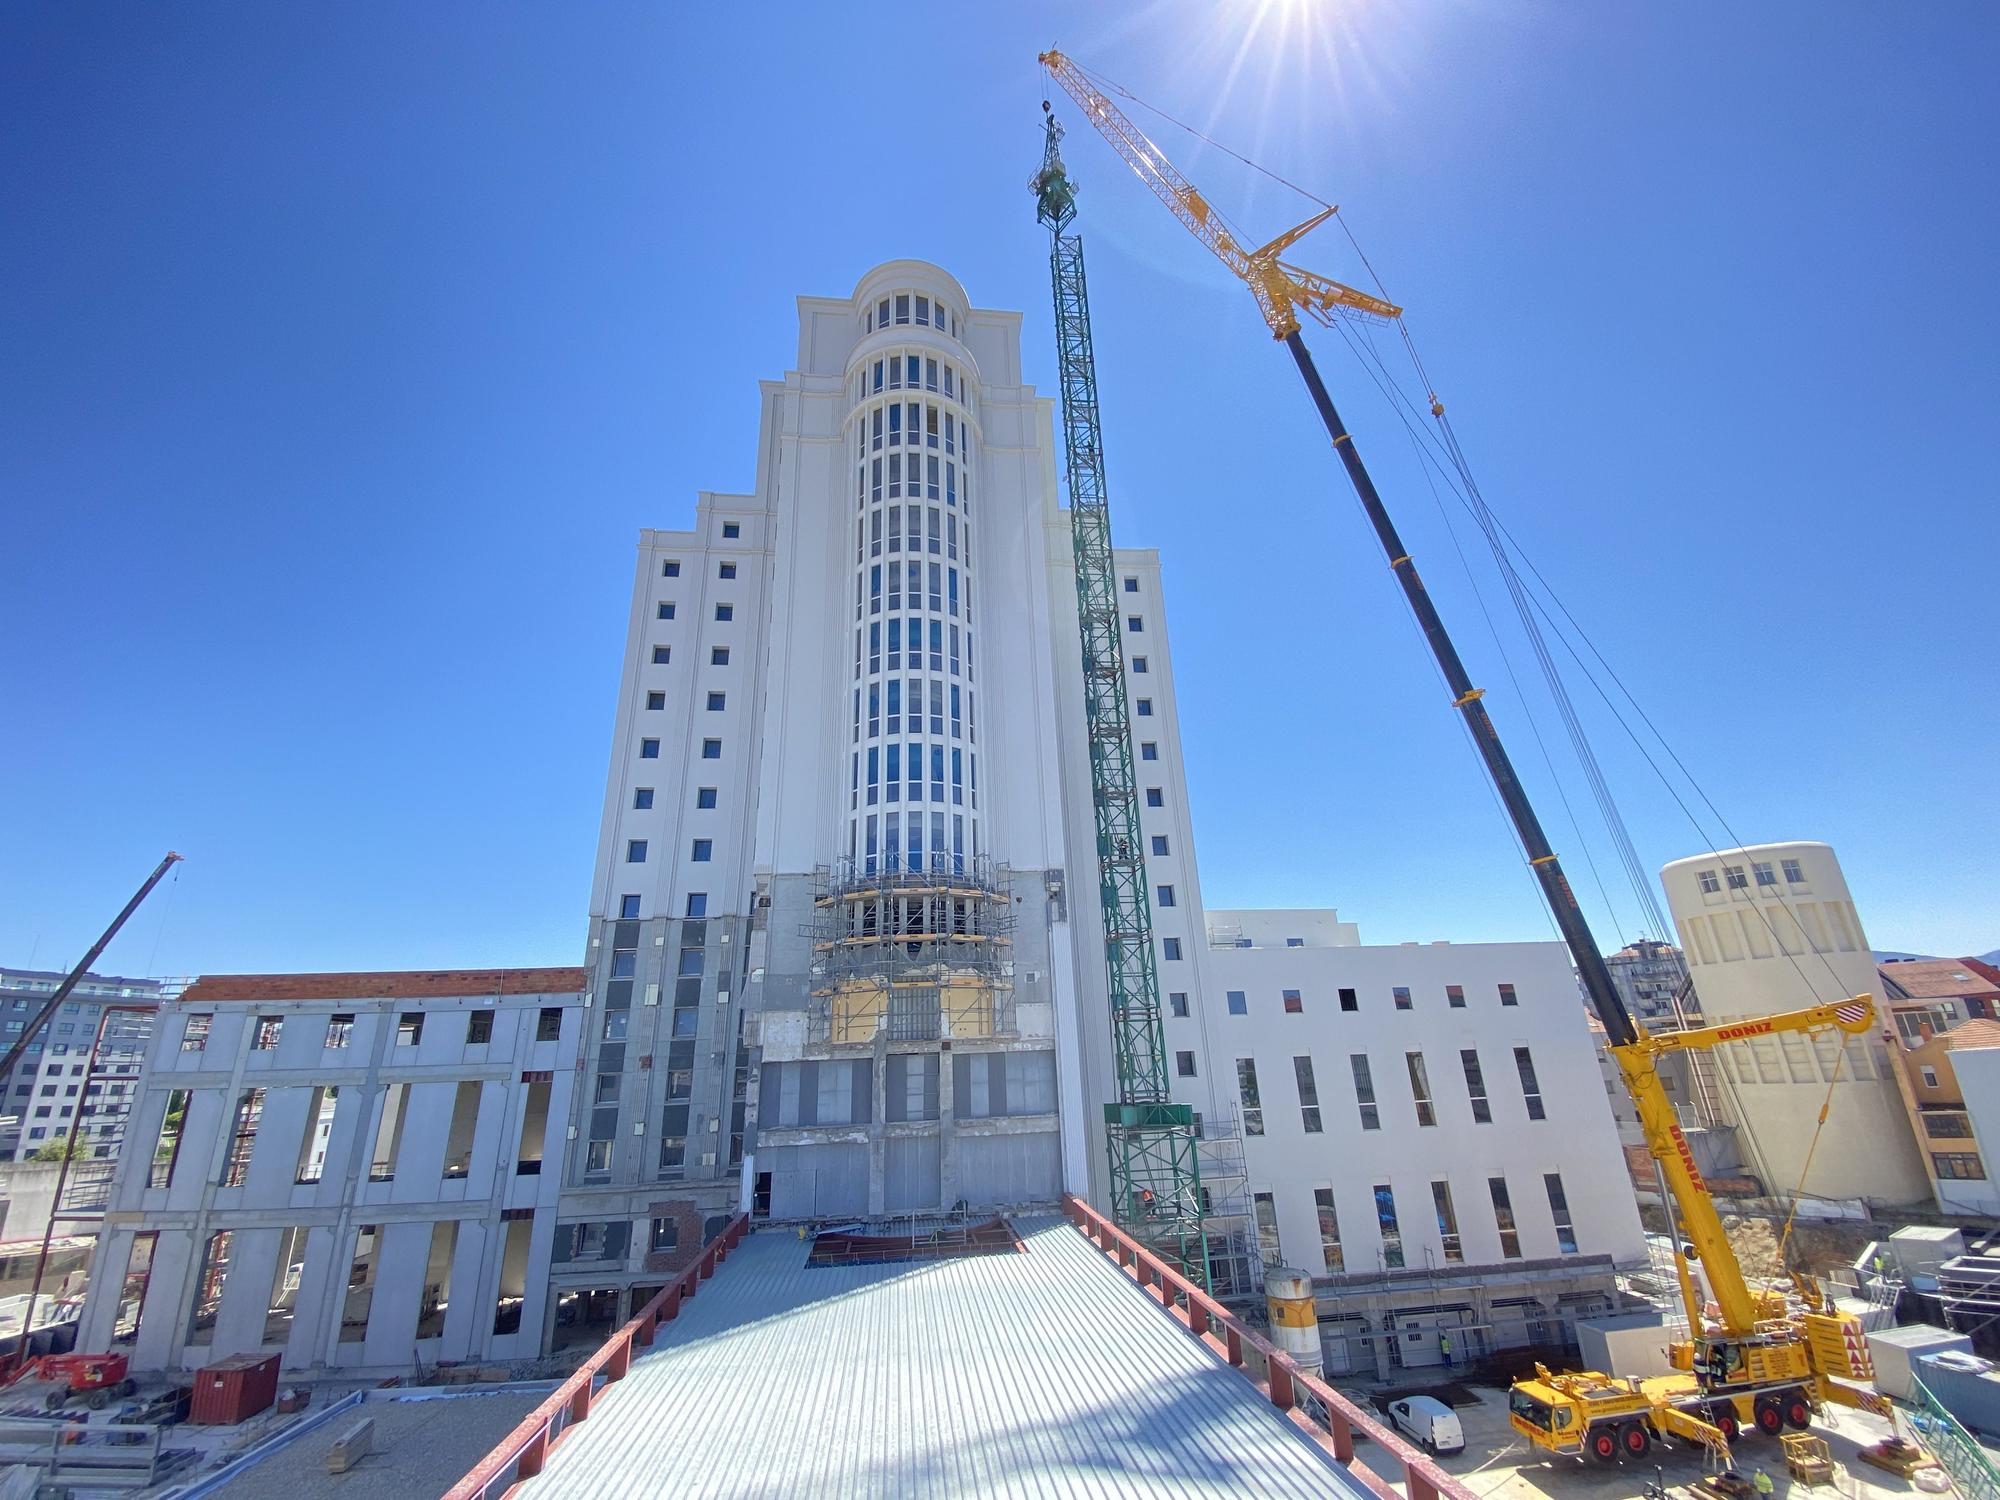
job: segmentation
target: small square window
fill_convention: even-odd
[[[671,659],[671,648],[664,645],[655,645],[652,649],[651,658],[652,664],[659,665],[669,664]]]
[[[719,691],[712,691],[707,694],[706,709],[711,712],[723,711],[726,704],[726,693]]]
[[[1187,1050],[1176,1051],[1176,1066],[1177,1076],[1187,1078],[1196,1077],[1196,1061],[1194,1052]]]
[[[662,620],[673,620],[675,616],[675,603],[670,601],[661,601],[657,607],[657,619]]]
[[[660,741],[656,738],[645,738],[641,740],[640,758],[653,759],[658,759],[660,754]]]
[[[663,560],[662,575],[666,577],[679,577],[681,565],[678,559]]]
[[[1167,937],[1162,940],[1163,958],[1168,961],[1178,961],[1182,959],[1182,949],[1180,940],[1176,937]]]
[[[1141,742],[1141,758],[1145,761],[1157,761],[1159,756],[1156,742]]]
[[[719,566],[719,578],[726,580],[734,580],[737,576],[737,565],[732,562],[721,562]]]
[[[399,1019],[396,1040],[396,1046],[417,1046],[421,1041],[425,1018],[422,1012],[401,1013]]]
[[[1169,852],[1169,841],[1166,835],[1151,835],[1151,853],[1155,856],[1167,856]]]
[[[663,691],[648,691],[646,699],[646,708],[650,711],[664,710],[665,705],[665,695]]]
[[[730,648],[723,646],[717,646],[711,648],[711,665],[724,666],[729,665],[730,655]]]
[[[1284,1012],[1288,1014],[1303,1014],[1303,1008],[1301,991],[1294,989],[1283,989],[1282,994]]]
[[[620,919],[631,920],[638,919],[640,915],[640,896],[636,894],[626,894],[621,896],[620,913]]]
[[[1157,904],[1162,907],[1172,907],[1176,905],[1175,892],[1174,887],[1170,884],[1161,884],[1156,889],[1156,896]]]
[[[719,760],[721,756],[721,741],[717,739],[703,739],[701,757],[708,760]]]
[[[678,1225],[675,1220],[668,1218],[654,1218],[650,1221],[649,1252],[657,1254],[675,1252],[679,1247]]]
[[[644,810],[651,809],[654,805],[655,789],[648,787],[635,788],[633,806],[635,810]]]
[[[712,787],[698,787],[696,805],[698,809],[714,809],[717,805],[717,789]]]
[[[1127,618],[1127,628],[1130,633],[1142,632],[1144,628],[1143,620],[1141,616],[1134,615]]]
[[[1153,716],[1153,701],[1149,698],[1139,698],[1136,702],[1136,708],[1138,716]]]
[[[714,617],[717,622],[728,622],[733,620],[733,605],[726,603],[718,603],[715,607],[715,613]]]
[[[641,839],[628,841],[627,856],[627,863],[642,863],[646,861],[649,841]]]
[[[1351,988],[1339,988],[1338,993],[1338,1004],[1340,1011],[1348,1013],[1355,1013],[1359,1011],[1357,990]]]
[[[722,528],[723,539],[732,540],[740,538],[741,532],[740,523],[734,522],[724,522]]]
[[[1163,808],[1163,792],[1161,788],[1149,787],[1146,791],[1146,805],[1150,808]]]
[[[707,900],[706,893],[697,892],[687,894],[686,901],[685,916],[689,919],[701,919],[706,917]]]
[[[1134,656],[1131,662],[1131,671],[1136,674],[1145,674],[1149,672],[1148,659],[1143,656]]]
[[[1170,1013],[1176,1018],[1186,1018],[1190,1015],[1188,995],[1184,992],[1170,992],[1169,997]]]
[[[1392,991],[1395,1008],[1399,1010],[1409,1010],[1413,1008],[1410,988],[1403,986],[1393,986]]]
[[[1498,988],[1500,1004],[1504,1007],[1516,1006],[1518,1002],[1515,986],[1510,983],[1499,983]]]
[[[1226,992],[1226,1002],[1228,1013],[1234,1015],[1247,1015],[1247,999],[1246,992],[1238,990],[1231,990]]]
[[[1132,593],[1137,593],[1139,590],[1139,580],[1135,577],[1126,577],[1123,581],[1125,592]]]
[[[1448,1008],[1465,1008],[1465,999],[1463,987],[1458,985],[1447,985],[1446,989]]]
[[[710,862],[712,855],[712,840],[706,839],[697,839],[692,842],[691,858],[693,862]]]
[[[1288,937],[1284,945],[1288,948],[1302,948],[1305,946],[1303,938],[1298,937]]]
[[[476,1011],[467,1016],[467,1045],[484,1045],[491,1042],[493,1026],[493,1013],[489,1011]]]

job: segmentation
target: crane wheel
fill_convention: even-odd
[[[109,1392],[102,1388],[89,1390],[83,1397],[84,1404],[90,1409],[95,1410],[103,1409],[108,1403],[110,1398]]]
[[[1645,1458],[1652,1446],[1652,1435],[1644,1423],[1634,1421],[1625,1424],[1618,1429],[1619,1444],[1624,1456],[1633,1459]]]
[[[67,1400],[67,1392],[59,1390],[47,1392],[44,1398],[44,1406],[47,1411],[59,1411]]]
[[[1802,1392],[1794,1391],[1787,1394],[1782,1401],[1782,1412],[1785,1423],[1795,1430],[1806,1430],[1810,1425],[1812,1414],[1810,1403]]]
[[[1606,1423],[1594,1429],[1588,1434],[1587,1447],[1592,1457],[1603,1464],[1617,1461],[1621,1446],[1617,1429]]]
[[[1738,1438],[1740,1431],[1740,1422],[1733,1403],[1725,1401],[1717,1403],[1708,1410],[1705,1418],[1721,1432],[1726,1442],[1733,1444]]]
[[[1777,1436],[1786,1424],[1784,1409],[1775,1397],[1763,1396],[1756,1399],[1754,1410],[1756,1427],[1766,1436]]]

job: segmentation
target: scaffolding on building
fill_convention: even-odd
[[[873,1045],[879,1035],[891,1043],[999,1039],[1016,1036],[1012,953],[1013,909],[1009,871],[984,859],[953,856],[925,865],[888,860],[843,862],[816,870],[811,945],[809,1040],[834,1045]]]

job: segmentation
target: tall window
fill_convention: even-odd
[[[1504,1007],[1515,1007],[1518,1003],[1516,988],[1512,983],[1498,983],[1499,1003]]]
[[[1240,1102],[1243,1112],[1244,1131],[1246,1135],[1260,1136],[1264,1134],[1264,1126],[1255,1060],[1251,1058],[1238,1058],[1236,1062]]]
[[[233,1120],[231,1134],[220,1185],[227,1187],[241,1186],[245,1182],[260,1121],[265,1092],[261,1087],[247,1090],[240,1096]]]
[[[1514,1056],[1523,1090],[1528,1116],[1531,1121],[1545,1120],[1545,1111],[1537,1077],[1529,1048],[1521,1046],[1513,1049]]]
[[[1282,1255],[1273,1194],[1269,1192],[1254,1192],[1253,1206],[1258,1236],[1260,1253],[1267,1268],[1282,1265]]]
[[[1521,1246],[1505,1176],[1497,1176],[1488,1179],[1489,1190],[1503,1257],[1507,1259],[1521,1258]]]
[[[150,1171],[149,1186],[155,1188],[170,1187],[179,1148],[183,1137],[186,1111],[193,1092],[184,1088],[170,1091]]]
[[[1449,1182],[1445,1180],[1434,1180],[1431,1184],[1433,1200],[1444,1260],[1447,1264],[1463,1263],[1465,1258],[1450,1192]]]
[[[1368,1058],[1365,1054],[1352,1054],[1350,1060],[1361,1125],[1364,1130],[1376,1130],[1380,1128],[1379,1110],[1372,1082],[1372,1076]]]
[[[1238,990],[1231,990],[1226,992],[1226,1001],[1228,1013],[1234,1015],[1247,1015],[1247,1001],[1246,992]]]
[[[1425,1062],[1421,1051],[1406,1052],[1406,1065],[1416,1111],[1417,1121],[1421,1128],[1436,1126],[1436,1117]]]
[[[299,1184],[313,1184],[321,1181],[340,1090],[332,1085],[314,1088],[309,1099],[295,1172],[295,1182]]]
[[[1563,1184],[1559,1173],[1546,1173],[1543,1177],[1555,1227],[1559,1252],[1563,1254],[1578,1254],[1579,1246]]]
[[[1297,989],[1284,989],[1282,993],[1283,1009],[1286,1014],[1301,1014],[1303,1010],[1301,991]]]
[[[1341,1246],[1338,1222],[1331,1188],[1314,1189],[1314,1201],[1322,1247],[1323,1261],[1326,1271],[1338,1273],[1344,1270],[1344,1258]]]
[[[1306,1133],[1322,1133],[1321,1113],[1317,1093],[1312,1060],[1308,1054],[1294,1057],[1294,1068],[1301,1110],[1303,1128]]]
[[[1351,988],[1339,988],[1338,993],[1338,1005],[1341,1012],[1348,1013],[1355,1013],[1359,1011],[1357,990]]]
[[[1406,986],[1393,986],[1392,991],[1395,1008],[1399,1010],[1412,1010],[1412,1001],[1411,990]]]
[[[1474,1121],[1480,1124],[1491,1124],[1490,1104],[1477,1051],[1473,1049],[1462,1049],[1460,1054]]]
[[[1388,1184],[1376,1184],[1373,1189],[1381,1244],[1382,1261],[1385,1269],[1401,1269],[1405,1263],[1392,1187]]]
[[[1459,985],[1446,985],[1446,991],[1448,1008],[1465,1008],[1466,1001],[1463,987]]]

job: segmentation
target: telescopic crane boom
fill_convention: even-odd
[[[1755,1294],[1747,1285],[1657,1069],[1663,1051],[1706,1048],[1739,1038],[1832,1028],[1852,1036],[1867,1032],[1874,1021],[1871,998],[1865,995],[1806,1010],[1653,1039],[1627,1012],[1577,900],[1475,686],[1300,336],[1299,310],[1328,325],[1337,317],[1396,319],[1400,307],[1280,260],[1277,255],[1335,211],[1329,208],[1255,251],[1246,251],[1219,222],[1210,204],[1151,141],[1062,52],[1050,50],[1039,60],[1091,123],[1186,228],[1247,285],[1274,337],[1284,343],[1293,360],[1523,847],[1636,1107],[1650,1153],[1662,1166],[1687,1239],[1679,1255],[1684,1288],[1690,1259],[1703,1264],[1721,1316],[1709,1330],[1689,1293],[1692,1339],[1676,1351],[1677,1366],[1700,1379],[1703,1391],[1784,1408],[1795,1393],[1865,1402],[1832,1390],[1827,1376],[1865,1374],[1865,1356],[1836,1358],[1847,1332],[1839,1316],[1819,1311],[1793,1319],[1782,1293]],[[1558,1447],[1573,1447],[1598,1419],[1585,1405],[1585,1422]],[[1686,1435],[1684,1402],[1673,1431]],[[1632,1423],[1622,1419],[1615,1432],[1628,1437]]]

